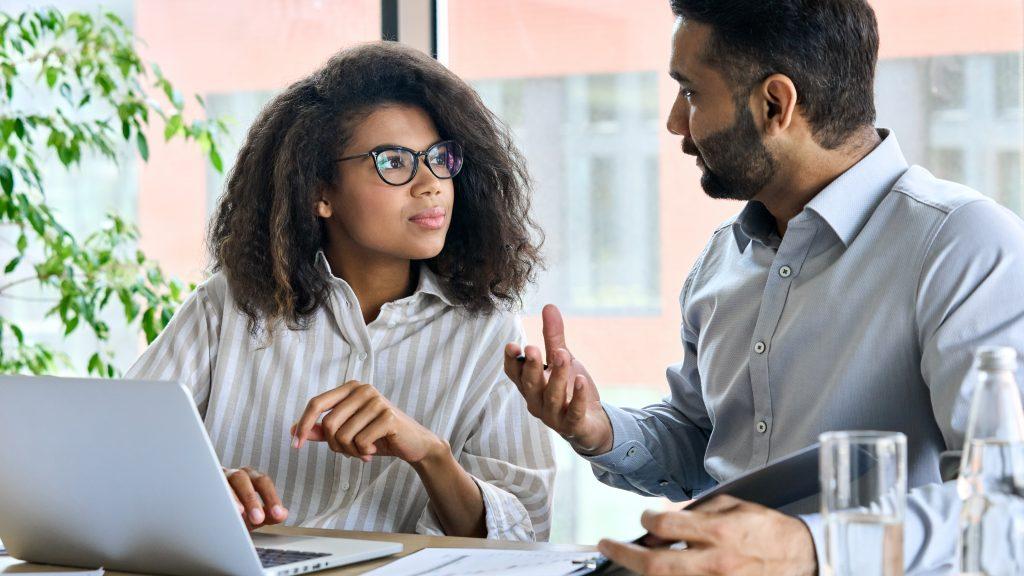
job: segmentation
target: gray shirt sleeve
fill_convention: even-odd
[[[690,329],[684,319],[682,327],[684,354],[682,362],[668,367],[667,374],[671,395],[661,402],[641,409],[625,409],[603,404],[613,427],[613,449],[603,455],[587,457],[598,480],[612,486],[647,495],[662,496],[674,501],[690,499],[694,493],[711,487],[716,483],[705,470],[704,459],[712,427],[702,395],[696,348],[696,333]],[[694,273],[690,274],[681,296],[683,311]]]

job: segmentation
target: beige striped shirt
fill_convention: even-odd
[[[436,277],[425,267],[420,267],[419,284],[413,295],[384,305],[378,317],[367,327],[350,285],[332,274],[321,252],[317,262],[331,280],[330,297],[305,330],[277,329],[269,343],[248,333],[246,316],[237,309],[223,274],[216,274],[197,288],[127,374],[131,378],[180,381],[189,387],[223,466],[234,468],[249,466],[271,475],[290,514],[286,524],[355,530],[444,534],[420,479],[410,465],[396,458],[376,456],[369,463],[332,452],[326,443],[309,443],[299,450],[290,448],[289,427],[298,419],[309,399],[353,379],[372,384],[395,406],[450,443],[454,456],[476,481],[483,495],[488,539],[547,540],[549,533],[554,463],[547,429],[529,415],[521,396],[502,371],[504,344],[522,340],[521,326],[513,313],[470,314],[450,300]]]

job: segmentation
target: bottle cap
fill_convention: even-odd
[[[1003,370],[1016,371],[1018,366],[1018,354],[1015,349],[1008,347],[991,346],[977,349],[975,355],[978,370],[986,371]]]

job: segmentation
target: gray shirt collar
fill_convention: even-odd
[[[909,167],[893,132],[880,128],[878,132],[882,140],[869,154],[827,186],[812,199],[794,221],[809,218],[812,213],[828,224],[842,243],[847,246],[854,240],[881,200]],[[740,252],[744,251],[751,240],[756,240],[767,246],[778,246],[779,241],[774,219],[762,203],[751,200],[731,225]]]

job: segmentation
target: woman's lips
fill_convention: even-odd
[[[421,212],[409,218],[410,221],[427,230],[437,230],[443,228],[446,220],[446,210],[442,207],[434,207]]]

